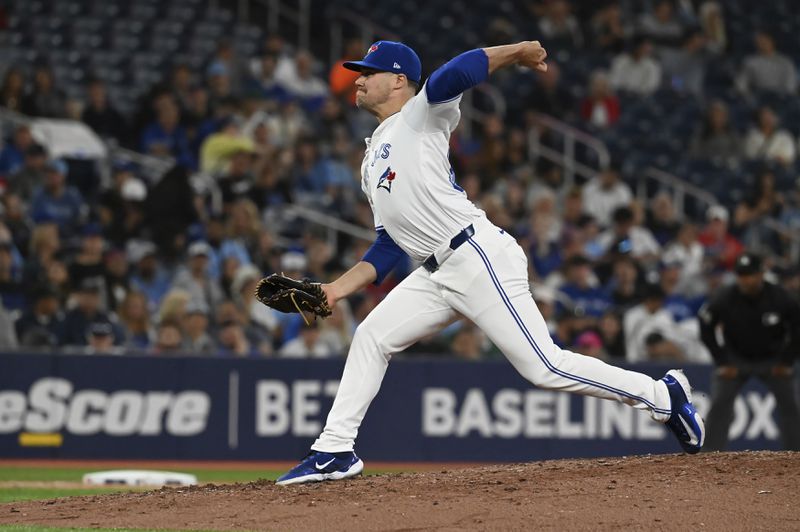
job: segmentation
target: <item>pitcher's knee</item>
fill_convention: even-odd
[[[374,327],[370,327],[368,323],[364,322],[357,327],[351,344],[350,353],[357,352],[369,355],[380,355],[388,360],[390,354],[388,349],[385,345],[381,345],[379,333]]]

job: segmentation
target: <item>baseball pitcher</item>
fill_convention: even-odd
[[[371,402],[377,394],[391,356],[464,316],[481,328],[521,374],[539,388],[569,391],[619,401],[649,412],[653,419],[668,424],[686,453],[698,453],[704,441],[704,423],[691,402],[691,388],[682,371],[671,370],[660,380],[605,364],[600,360],[560,349],[553,342],[529,290],[527,257],[514,238],[496,226],[469,200],[457,181],[448,159],[449,137],[459,122],[461,93],[484,81],[493,71],[513,64],[546,72],[546,50],[536,41],[466,51],[436,70],[420,88],[421,63],[413,49],[399,42],[381,41],[372,44],[362,61],[345,62],[345,67],[360,72],[357,82],[357,105],[374,115],[380,123],[368,140],[361,170],[362,188],[373,210],[377,238],[362,260],[333,283],[318,285],[327,300],[327,308],[370,283],[380,283],[405,253],[423,264],[390,292],[357,329],[347,359],[341,382],[323,431],[301,463],[278,479],[280,485],[353,477],[363,471],[363,463],[354,452],[355,436]],[[299,301],[296,292],[287,299]]]

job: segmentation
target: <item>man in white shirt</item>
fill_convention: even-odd
[[[633,195],[628,185],[621,181],[617,168],[607,168],[586,183],[582,191],[584,211],[594,217],[598,224],[604,228],[610,226],[612,213],[619,207],[629,206],[633,199]]]
[[[662,73],[659,63],[652,58],[652,44],[647,38],[639,37],[635,41],[631,52],[619,55],[613,59],[610,76],[611,85],[616,89],[645,96],[654,92],[660,86]]]
[[[531,296],[526,254],[510,234],[492,224],[458,184],[448,158],[449,138],[459,121],[461,93],[485,80],[492,71],[514,65],[545,71],[546,52],[537,41],[472,50],[461,54],[432,73],[418,93],[422,67],[415,52],[401,42],[380,41],[373,44],[362,61],[345,62],[344,67],[359,71],[357,105],[374,115],[380,122],[368,143],[361,169],[363,190],[373,210],[377,240],[360,262],[332,283],[321,285],[330,305],[371,283],[380,282],[405,254],[423,263],[387,295],[357,328],[338,390],[324,429],[303,461],[276,481],[282,485],[353,477],[363,471],[363,463],[354,453],[355,438],[368,407],[378,392],[392,355],[464,317],[481,329],[524,377],[541,388],[575,392],[619,401],[649,412],[653,419],[666,423],[688,453],[699,452],[705,434],[701,418],[692,405],[690,387],[683,373],[672,369],[662,380],[608,365],[599,360],[560,349],[552,341],[546,323]]]

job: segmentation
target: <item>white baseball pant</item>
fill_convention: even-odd
[[[643,374],[608,365],[600,360],[561,349],[553,343],[546,324],[531,295],[528,280],[527,257],[515,239],[482,217],[474,223],[475,234],[451,254],[436,272],[430,273],[421,266],[395,287],[358,327],[351,345],[340,384],[323,432],[311,447],[315,451],[338,452],[353,450],[357,432],[371,402],[378,392],[392,354],[402,351],[422,338],[435,333],[463,316],[474,322],[504,354],[522,376],[539,388],[566,391],[624,402],[638,409],[648,410],[654,420],[665,422],[670,414],[670,400],[666,385]]]

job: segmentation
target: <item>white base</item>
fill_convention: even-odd
[[[181,486],[196,485],[198,482],[195,475],[181,473],[162,471],[134,470],[115,470],[90,473],[83,475],[83,483],[90,485],[114,485],[137,486]]]

